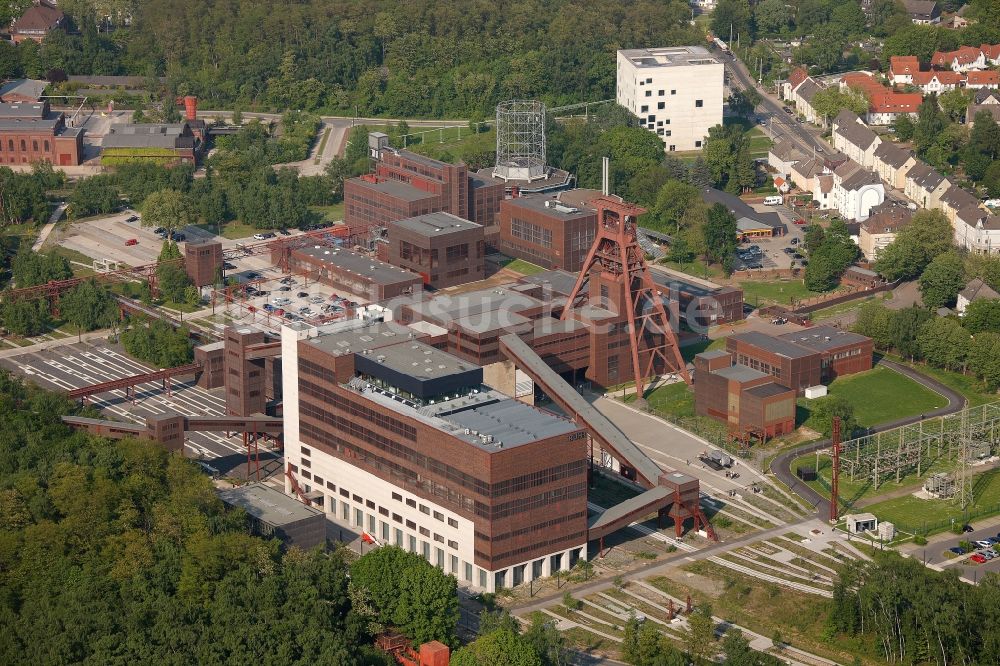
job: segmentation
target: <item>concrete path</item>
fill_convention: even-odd
[[[45,350],[76,344],[81,341],[76,335],[71,337],[49,340],[36,344],[20,347],[0,350],[0,358],[11,358],[23,355],[30,354]],[[109,335],[109,331],[105,329],[82,334],[82,341],[87,341],[105,338]]]
[[[877,365],[889,368],[913,380],[946,398],[949,402],[946,406],[921,415],[907,417],[880,424],[871,428],[870,432],[879,432],[914,423],[924,419],[956,413],[965,407],[966,402],[964,396],[936,380],[905,365],[883,358]],[[829,439],[824,439],[788,450],[778,455],[771,463],[771,469],[784,484],[804,498],[815,507],[819,520],[827,521],[830,513],[830,503],[828,499],[800,481],[790,469],[791,461],[802,455],[830,447],[831,443]]]
[[[59,204],[50,216],[48,223],[42,229],[32,247],[32,251],[36,252],[40,250],[44,243],[67,208],[67,203],[64,202]]]

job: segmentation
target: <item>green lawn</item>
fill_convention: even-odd
[[[344,215],[344,204],[343,202],[327,206],[310,206],[309,210],[322,215],[327,222],[331,223],[342,222]]]
[[[964,396],[970,406],[975,406],[993,402],[1000,400],[1000,394],[984,392],[980,383],[976,378],[969,376],[920,364],[910,363],[899,357],[888,355],[887,357],[898,362],[904,363],[935,379]]]
[[[695,261],[682,263],[670,261],[661,261],[660,264],[666,267],[676,271],[704,279],[719,278],[723,276],[723,272],[721,268],[718,264],[707,264],[701,261]]]
[[[522,259],[515,259],[502,266],[505,268],[523,275],[527,277],[547,270],[542,267]]]
[[[681,353],[684,360],[688,362],[692,361],[697,354],[707,351],[713,351],[719,349],[725,349],[726,343],[725,337],[712,340],[700,340],[695,343],[681,346]]]
[[[892,522],[906,531],[932,532],[948,529],[951,520],[962,521],[969,515],[977,517],[1000,512],[1000,470],[993,470],[973,478],[973,502],[966,514],[954,500],[923,500],[911,495],[895,498],[865,507],[865,511],[873,513],[882,520]]]
[[[491,129],[478,133],[473,133],[466,127],[458,127],[442,128],[438,130],[427,131],[423,128],[412,128],[412,132],[426,132],[416,137],[407,138],[409,140],[414,138],[418,143],[407,143],[407,150],[433,158],[448,161],[464,159],[468,162],[472,162],[472,168],[482,166],[475,157],[480,156],[484,157],[496,150],[496,135],[495,130]]]
[[[896,419],[928,412],[948,404],[945,398],[905,376],[887,368],[877,367],[869,371],[835,379],[829,386],[829,393],[843,398],[853,405],[859,425],[868,427]],[[799,406],[807,412],[811,401],[802,399]],[[808,417],[804,425],[809,425]]]
[[[647,394],[646,398],[650,409],[669,417],[678,418],[692,417],[695,413],[694,408],[694,394],[684,382],[679,382],[657,388]],[[626,402],[634,402],[634,395],[630,395],[626,398]]]
[[[750,138],[750,155],[752,158],[767,157],[769,150],[773,143],[769,137],[767,137],[759,127],[754,127],[746,133]]]
[[[774,280],[770,281],[756,280],[746,280],[739,283],[744,292],[744,301],[757,306],[761,304],[771,303],[787,305],[819,294],[807,289],[802,280]]]

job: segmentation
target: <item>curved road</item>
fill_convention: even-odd
[[[934,379],[922,374],[908,366],[883,358],[876,365],[889,368],[915,381],[946,398],[949,402],[946,406],[918,416],[911,416],[883,423],[870,428],[870,432],[878,432],[917,422],[921,419],[947,415],[960,411],[966,404],[965,397]],[[791,461],[804,454],[827,448],[831,445],[830,439],[824,439],[783,452],[772,461],[771,469],[780,480],[793,491],[814,505],[819,519],[825,521],[829,518],[830,502],[808,485],[800,481],[790,469]]]

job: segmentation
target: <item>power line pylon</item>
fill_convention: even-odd
[[[637,404],[643,400],[645,379],[661,372],[677,372],[689,385],[691,380],[679,350],[679,344],[672,328],[658,290],[650,275],[645,260],[645,254],[638,242],[636,231],[637,219],[646,209],[604,194],[594,200],[598,220],[595,238],[562,314],[562,319],[567,319],[585,283],[590,281],[590,301],[601,300],[600,306],[607,307],[606,298],[617,302],[619,315],[624,311],[627,322],[633,372],[637,391]],[[611,286],[616,286],[617,294],[611,295]],[[602,289],[597,295],[597,285]]]

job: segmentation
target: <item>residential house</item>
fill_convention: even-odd
[[[996,70],[992,70],[974,71],[970,71],[966,74],[965,87],[972,90],[985,89],[994,89],[1000,86],[1000,73]]]
[[[1000,44],[991,45],[989,44],[983,44],[980,48],[983,53],[986,63],[993,66],[1000,65]],[[961,8],[964,10],[968,5],[965,5]]]
[[[956,14],[947,18],[941,25],[946,28],[953,30],[960,30],[966,28],[971,22],[963,16]]]
[[[919,161],[907,174],[904,189],[905,196],[921,207],[930,209],[939,207],[941,197],[953,185],[944,176],[928,165]]]
[[[886,92],[871,96],[869,110],[865,120],[870,125],[886,126],[891,124],[901,115],[908,115],[915,119],[923,99],[920,93],[908,93]]]
[[[916,157],[908,151],[889,141],[884,141],[879,144],[874,153],[872,168],[891,188],[901,190],[905,189],[905,179],[911,168],[918,163]]]
[[[940,23],[941,18],[941,10],[937,3],[933,0],[903,0],[903,5],[911,20],[915,24],[927,25]]]
[[[808,156],[789,138],[784,138],[775,143],[769,148],[768,155],[768,165],[775,170],[778,174],[785,175],[789,174],[792,165]]]
[[[28,39],[38,42],[42,42],[48,33],[53,30],[66,27],[67,21],[66,15],[52,3],[42,0],[25,10],[23,14],[12,22],[10,29],[11,38],[16,45]]]
[[[956,185],[952,185],[941,197],[939,207],[953,227],[956,226],[956,218],[959,211],[971,208],[978,208],[980,203],[978,199],[972,194],[966,190]]]
[[[858,244],[867,261],[876,261],[881,251],[895,240],[897,232],[912,220],[913,213],[907,206],[888,201],[872,209],[868,218],[861,223],[859,233]]]
[[[791,188],[791,184],[784,176],[776,175],[773,180],[774,185],[778,192],[783,194],[787,194]]]
[[[946,52],[935,51],[931,60],[932,67],[940,69],[949,69],[959,72],[984,69],[987,65],[985,55],[980,47],[963,46],[954,51]]]
[[[827,172],[816,175],[814,181],[814,185],[812,190],[813,200],[820,209],[827,210],[835,207],[834,202],[834,174]]]
[[[954,242],[959,246],[977,254],[993,254],[1000,253],[1000,217],[980,208],[969,208],[960,210],[956,218]]]
[[[869,217],[871,209],[883,203],[885,199],[885,191],[883,183],[876,173],[867,169],[856,162],[849,160],[833,171],[833,207],[837,209],[841,216],[848,220],[864,221]]]
[[[794,101],[794,92],[808,77],[807,71],[801,67],[795,67],[791,72],[786,80],[782,83],[781,92],[782,101]]]
[[[994,120],[1000,122],[1000,92],[994,89],[984,88],[976,91],[974,96],[972,102],[967,109],[965,122],[969,125],[973,123],[977,114],[982,111],[990,114]]]
[[[849,110],[844,109],[840,112],[833,121],[833,130],[832,135],[834,147],[845,154],[848,158],[867,168],[872,168],[874,160],[874,152],[882,141],[875,133],[862,122],[858,116]]]
[[[958,295],[956,309],[960,315],[964,314],[966,309],[971,302],[978,300],[986,299],[993,300],[1000,299],[1000,294],[979,278],[973,278]]]
[[[797,110],[809,122],[817,122],[818,117],[812,106],[812,99],[823,88],[811,78],[807,78],[804,82],[795,89],[793,95]]]
[[[816,177],[825,171],[825,167],[822,159],[816,158],[807,158],[792,165],[790,169],[789,176],[793,183],[800,189],[807,192],[812,192],[816,185]]]
[[[921,91],[924,95],[933,94],[938,94],[961,87],[964,80],[963,74],[959,72],[947,70],[935,71],[918,72],[913,75],[912,80],[912,85],[919,87]]]
[[[889,82],[893,85],[905,85],[913,83],[913,75],[920,72],[920,65],[917,56],[891,56],[888,76]]]

